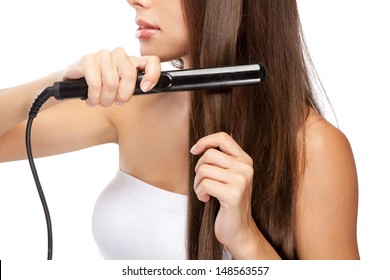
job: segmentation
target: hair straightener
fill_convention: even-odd
[[[250,64],[252,65],[229,66],[213,68],[193,69],[183,70],[163,71],[156,86],[151,90],[147,92],[143,92],[140,87],[140,83],[144,75],[143,73],[138,74],[134,95],[170,92],[185,91],[201,89],[222,88],[259,84],[266,78],[267,72],[266,68],[262,65],[258,64]],[[46,89],[53,92],[54,97],[59,100],[70,98],[76,98],[87,99],[88,86],[84,78],[68,81],[56,82],[53,86]]]
[[[136,86],[134,93],[136,95],[168,92],[187,91],[201,89],[212,89],[261,84],[267,77],[267,71],[264,65],[258,64],[250,64],[248,65],[228,66],[212,68],[194,69],[163,71],[156,86],[151,90],[147,92],[143,92],[140,87],[140,83],[145,73],[139,73],[137,77]],[[79,98],[85,101],[88,97],[88,86],[84,77],[82,79],[56,82],[51,86],[46,88],[35,100],[30,110],[26,130],[26,146],[28,159],[44,211],[47,225],[48,245],[48,252],[47,259],[51,261],[53,245],[51,220],[49,211],[36,169],[33,158],[31,146],[31,132],[33,120],[37,115],[43,104],[51,97],[60,100],[72,98]]]

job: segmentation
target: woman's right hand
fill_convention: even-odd
[[[157,83],[161,72],[160,59],[155,56],[148,56],[136,57],[128,56],[123,48],[117,48],[112,51],[103,50],[94,54],[86,55],[77,62],[71,65],[64,70],[62,76],[63,80],[70,80],[85,77],[88,85],[88,95],[87,104],[90,106],[100,105],[104,107],[110,106],[114,103],[120,105],[129,101],[132,96],[135,89],[135,85],[137,80],[137,73],[141,71],[146,72],[140,84],[142,90],[146,92],[152,89]]]

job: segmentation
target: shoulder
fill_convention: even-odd
[[[297,239],[298,253],[301,258],[323,258],[327,259],[350,258],[358,258],[358,254],[356,242],[356,229],[358,186],[357,175],[353,153],[348,139],[342,132],[313,111],[311,111],[306,121],[305,128],[305,163],[297,199]]]
[[[355,162],[353,152],[349,141],[346,135],[341,130],[330,123],[313,111],[311,111],[305,123],[305,156],[304,179],[308,180],[320,176],[329,180],[328,184],[328,188],[342,184],[343,186],[347,183],[357,187],[357,176]],[[338,184],[336,185],[331,184],[331,180],[337,180]]]
[[[330,123],[313,111],[310,112],[305,124],[305,147],[306,155],[305,159],[307,164],[314,165],[321,163],[322,167],[326,163],[333,165],[337,163],[341,164],[346,161],[346,163],[354,165],[352,150],[349,141],[345,134],[339,129]]]

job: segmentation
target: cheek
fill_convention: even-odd
[[[188,40],[187,36],[186,31],[184,28],[178,27],[174,27],[176,28],[173,28],[168,39],[167,45],[168,44],[170,44],[173,48],[177,50],[177,51],[184,52],[184,50],[188,49]]]

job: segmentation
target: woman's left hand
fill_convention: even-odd
[[[215,230],[216,238],[234,254],[235,249],[240,248],[249,238],[253,238],[253,234],[258,231],[251,214],[251,198],[253,175],[253,162],[251,157],[235,142],[231,136],[222,132],[206,136],[199,140],[191,149],[192,155],[198,155],[203,154],[197,163],[195,170],[196,174],[194,182],[194,189],[199,200],[206,202],[210,199],[210,196],[217,198],[220,203],[220,209],[215,222]]]

